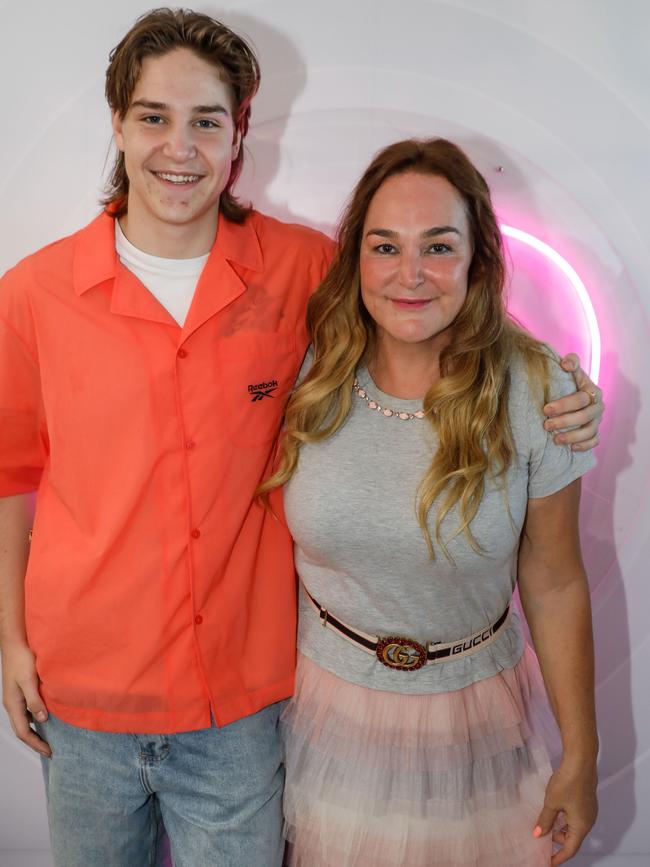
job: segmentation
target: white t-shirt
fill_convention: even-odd
[[[187,316],[198,281],[209,255],[186,259],[171,259],[150,255],[138,249],[126,238],[117,220],[115,220],[116,249],[122,264],[132,272],[155,297],[177,322],[182,326]]]

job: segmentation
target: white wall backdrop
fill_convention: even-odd
[[[264,211],[331,230],[345,196],[374,151],[388,142],[411,135],[445,135],[462,144],[488,177],[502,221],[534,234],[557,250],[581,275],[593,304],[603,341],[601,378],[608,404],[598,468],[586,479],[582,520],[584,549],[592,586],[597,648],[597,681],[600,735],[600,818],[577,863],[602,867],[638,867],[650,864],[650,706],[647,673],[650,663],[648,564],[650,557],[650,457],[647,449],[650,405],[650,260],[648,256],[650,167],[650,3],[645,0],[504,0],[279,0],[241,2],[194,7],[221,18],[251,38],[261,57],[264,83],[254,107],[247,166],[240,187]],[[147,5],[139,0],[0,1],[0,202],[0,273],[24,255],[85,223],[95,212],[110,139],[109,121],[103,98],[103,75],[109,50]],[[39,867],[50,864],[39,762],[13,738],[4,715],[0,723],[0,867]],[[578,347],[588,365],[594,348],[585,314],[566,278],[546,260],[512,242],[514,308],[531,327],[562,350]]]

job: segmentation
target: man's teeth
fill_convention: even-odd
[[[156,174],[163,179],[169,181],[173,183],[186,183],[198,181],[200,176],[196,175],[181,175],[173,174],[162,172],[157,172]]]

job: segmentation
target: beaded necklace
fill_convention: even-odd
[[[410,412],[395,410],[382,406],[375,400],[369,397],[365,389],[359,386],[356,376],[353,383],[353,389],[357,396],[365,401],[369,409],[376,411],[387,417],[392,417],[407,421],[426,418],[424,410],[419,410],[414,413]]]

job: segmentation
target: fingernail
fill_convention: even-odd
[[[552,425],[550,419],[547,419],[544,423],[544,427],[547,431],[552,429]]]
[[[45,712],[43,711],[39,711],[36,715],[35,714],[36,718],[39,722],[43,722],[46,720],[47,716]]]
[[[566,443],[566,438],[565,436],[560,434],[556,438],[556,444],[562,444]]]
[[[542,834],[542,829],[539,825],[535,827],[533,831],[533,835],[535,838],[539,838]]]

